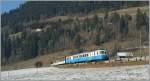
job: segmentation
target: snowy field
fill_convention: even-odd
[[[140,65],[136,66],[128,66],[116,67],[98,68],[86,68],[78,69],[80,68],[72,69],[64,69],[53,67],[48,67],[36,69],[37,68],[21,69],[22,70],[5,71],[1,72],[1,80],[76,80],[74,79],[79,80],[144,80],[142,79],[147,80],[149,79],[149,75],[148,71],[149,65]]]

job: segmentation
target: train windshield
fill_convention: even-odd
[[[100,54],[106,54],[106,52],[105,51],[101,51]]]

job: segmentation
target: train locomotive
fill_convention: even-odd
[[[65,57],[64,62],[67,63],[76,63],[87,62],[98,61],[102,61],[110,59],[109,58],[109,52],[106,50],[96,50],[94,51],[81,53],[74,55]]]

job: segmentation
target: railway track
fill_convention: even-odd
[[[130,62],[134,61],[132,62],[137,61],[148,61],[149,60],[149,56],[145,56],[147,57],[141,57],[143,58],[139,57],[127,58],[122,58],[119,60],[114,59],[103,61],[101,62],[108,64],[106,63],[114,62],[112,63],[117,62],[115,63],[120,62]],[[65,64],[65,61],[59,61],[52,63],[51,66],[60,65]],[[93,63],[95,62],[90,62]],[[89,63],[89,62],[88,61],[88,63]],[[81,64],[82,64],[82,63],[81,62]]]

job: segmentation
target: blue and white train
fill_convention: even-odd
[[[76,54],[77,55],[67,56],[64,60],[64,62],[67,63],[76,63],[85,62],[98,61],[102,61],[110,59],[109,58],[109,52],[106,50],[97,50],[89,52],[88,52]]]

